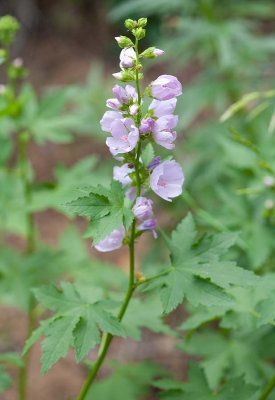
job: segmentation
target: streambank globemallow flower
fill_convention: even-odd
[[[111,98],[106,101],[106,106],[108,107],[116,110],[120,108],[125,104],[127,105],[132,104],[137,101],[138,96],[136,91],[134,87],[130,85],[126,85],[126,87],[125,88],[119,85],[115,85],[112,91],[115,96],[115,98]]]
[[[125,164],[121,166],[115,166],[113,169],[113,179],[121,183],[123,187],[130,185],[132,181],[128,174],[132,173],[134,170],[133,166],[131,169],[128,165],[129,164]]]
[[[107,252],[115,250],[120,248],[122,245],[125,234],[125,230],[123,226],[122,226],[118,229],[113,231],[106,237],[101,241],[99,242],[94,246],[98,251],[103,252]]]
[[[163,162],[154,168],[150,176],[150,184],[151,188],[156,194],[162,198],[167,201],[171,201],[171,197],[172,198],[179,196],[182,192],[182,186],[184,181],[184,177],[182,169],[180,165],[176,161],[172,160],[168,160]]]
[[[160,75],[156,80],[151,83],[151,93],[154,98],[158,100],[168,100],[178,96],[182,94],[182,86],[180,82],[179,82],[177,78],[171,75]]]
[[[143,231],[151,231],[155,240],[157,237],[157,232],[155,230],[157,224],[156,219],[148,219],[137,226],[138,230]]]
[[[139,130],[135,125],[133,120],[129,118],[125,118],[121,119],[117,119],[112,122],[110,126],[110,131],[113,136],[106,139],[106,143],[109,148],[111,153],[114,155],[121,153],[127,153],[134,149],[139,139]]]
[[[106,111],[100,121],[101,129],[106,132],[110,132],[111,125],[116,119],[120,119],[122,118],[122,114],[120,112],[116,111]]]
[[[177,136],[176,132],[171,130],[177,125],[178,120],[178,116],[172,115],[165,115],[156,120],[154,125],[153,132],[153,137],[156,143],[167,149],[172,149],[176,146],[173,143],[175,140]]]
[[[154,116],[159,118],[160,117],[173,114],[173,113],[175,110],[177,102],[177,99],[175,98],[170,98],[172,99],[160,101],[155,99],[152,101],[149,107],[149,110],[152,110],[154,114]]]

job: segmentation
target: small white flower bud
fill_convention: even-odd
[[[130,38],[129,38],[125,36],[118,36],[120,37],[115,37],[115,39],[120,47],[122,48],[126,48],[134,46],[134,45]]]
[[[12,63],[14,67],[19,68],[21,68],[23,66],[23,62],[22,58],[17,57],[19,58],[14,59],[13,63]]]
[[[2,84],[0,84],[0,95],[1,95],[5,94],[6,90],[6,85]]]
[[[138,113],[139,108],[137,104],[134,104],[130,106],[129,109],[129,113],[134,116]]]
[[[119,79],[117,80],[122,80],[122,72],[117,72],[119,73],[114,73],[112,74],[114,78]]]
[[[165,53],[164,52],[164,51],[160,49],[154,47],[150,47],[143,51],[140,56],[144,58],[155,58]]]
[[[269,175],[268,175],[264,177],[263,181],[264,185],[268,188],[274,187],[275,185],[275,181],[274,177],[273,177]]]
[[[275,205],[274,201],[271,199],[267,199],[266,201],[265,199],[264,207],[269,210],[273,209]]]

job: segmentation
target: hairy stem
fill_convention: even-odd
[[[271,392],[274,390],[275,386],[275,376],[273,376],[259,397],[259,399],[257,400],[266,400]]]

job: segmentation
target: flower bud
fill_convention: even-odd
[[[126,19],[124,24],[126,28],[127,29],[131,31],[132,30],[136,28],[137,26],[137,21],[130,19]]]
[[[267,210],[271,210],[275,207],[275,203],[274,202],[272,199],[268,199],[266,200],[265,201],[264,206]]]
[[[147,18],[142,18],[138,19],[138,27],[144,28],[147,24]]]
[[[115,110],[119,109],[121,106],[121,104],[118,99],[114,98],[110,98],[112,99],[107,99],[106,104],[107,107]]]
[[[129,113],[133,116],[137,115],[139,108],[138,104],[132,104],[129,108]]]
[[[133,35],[137,38],[135,39],[140,40],[145,37],[145,33],[146,33],[145,29],[144,29],[140,27],[138,28],[133,30]]]
[[[130,68],[134,66],[136,62],[136,53],[133,47],[129,47],[131,48],[123,48],[120,54],[120,68]]]
[[[5,46],[9,46],[13,41],[18,30],[19,30],[20,26],[18,22],[14,17],[8,15],[0,18],[0,42],[2,42]]]
[[[7,85],[1,84],[0,85],[0,95],[4,95],[5,94],[7,89],[6,86]]]
[[[144,134],[148,133],[153,131],[155,124],[155,120],[150,117],[149,118],[145,118],[141,120],[140,127],[140,132]]]
[[[137,197],[135,205],[133,208],[133,212],[135,217],[141,222],[153,218],[153,201],[150,199],[140,196],[141,197]]]
[[[117,79],[123,81],[121,82],[126,82],[135,80],[135,72],[128,69],[122,71],[121,72],[115,73],[112,75]]]
[[[125,36],[118,36],[120,37],[115,37],[115,39],[117,42],[119,46],[119,47],[124,48],[126,48],[134,46],[134,45],[130,38],[129,38]]]
[[[141,57],[150,59],[151,58],[155,58],[165,53],[164,52],[164,51],[154,47],[150,47],[145,50],[145,51],[140,54]]]
[[[136,273],[136,278],[137,282],[144,282],[145,280],[145,278],[142,272],[138,271]]]
[[[275,180],[273,176],[268,175],[264,177],[263,182],[265,186],[265,187],[270,188],[271,188],[275,187]]]
[[[16,58],[9,67],[8,70],[8,75],[10,79],[16,79],[21,78],[25,76],[26,72],[23,65],[23,60],[20,58]]]
[[[12,62],[12,63],[14,67],[19,68],[23,67],[23,62],[22,58],[18,57]]]

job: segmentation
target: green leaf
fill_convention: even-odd
[[[2,393],[11,385],[12,381],[11,377],[7,374],[4,368],[0,364],[0,393]]]
[[[65,317],[59,318],[53,321],[48,327],[46,331],[46,337],[42,343],[42,372],[46,373],[60,358],[65,357],[70,347],[73,343],[74,337],[73,332],[81,316],[77,315],[73,317]]]
[[[44,248],[38,249],[32,254],[23,254],[13,248],[4,247],[0,249],[0,293],[1,301],[6,304],[10,304],[28,311],[31,306],[33,294],[32,293],[32,288],[52,282],[57,282],[65,272],[71,272],[75,266],[68,263],[64,254],[59,251]]]
[[[182,400],[180,399],[189,400],[253,400],[257,400],[258,389],[254,386],[245,383],[243,379],[241,378],[232,379],[226,382],[224,386],[218,391],[212,391],[209,387],[203,370],[198,366],[192,363],[188,369],[188,382],[182,382],[171,379],[161,379],[154,382],[155,386],[162,390],[161,399],[166,400]]]
[[[94,348],[100,341],[100,336],[95,323],[87,314],[85,319],[81,317],[76,326],[74,332],[74,336],[75,340],[74,344],[76,355],[76,359],[78,363],[89,353],[90,349]]]
[[[227,306],[232,304],[233,299],[223,290],[229,288],[234,285],[245,286],[253,286],[258,282],[259,278],[253,273],[236,266],[235,263],[224,260],[223,257],[227,251],[236,241],[236,235],[229,233],[218,234],[210,236],[204,236],[197,240],[197,234],[192,216],[189,214],[178,226],[172,234],[171,239],[165,239],[169,249],[171,251],[172,271],[168,274],[161,292],[161,296],[164,309],[166,313],[172,310],[186,298],[189,302],[195,306],[201,304],[207,306]]]
[[[128,229],[133,219],[133,215],[131,209],[125,205],[125,193],[120,183],[115,181],[114,180],[109,191],[100,186],[94,189],[86,196],[78,198],[78,199],[66,204],[66,208],[75,214],[89,217],[91,221],[85,235],[87,237],[93,237],[94,242],[95,244],[104,238],[114,230],[120,228],[123,224],[127,230]]]
[[[85,196],[89,191],[88,187],[99,184],[105,185],[109,183],[109,167],[108,163],[103,165],[99,163],[99,159],[95,156],[89,156],[77,162],[69,168],[66,168],[62,165],[56,165],[54,173],[55,177],[55,181],[53,184],[45,185],[35,185],[30,211],[43,211],[48,208],[54,208],[61,212],[65,212],[70,216],[73,214],[68,209],[64,207],[64,203],[70,200],[75,199],[80,196]]]
[[[221,332],[216,332],[206,331],[204,332],[195,334],[191,337],[186,339],[180,346],[184,353],[198,356],[202,358],[201,365],[207,379],[209,387],[213,390],[217,390],[222,381],[229,377],[238,378],[242,377],[247,384],[260,385],[264,383],[265,379],[269,379],[270,375],[274,373],[274,368],[270,368],[267,362],[263,360],[261,353],[262,340],[265,340],[266,334],[265,330],[261,332],[256,331],[242,337],[233,334],[229,337],[225,337]]]
[[[70,283],[63,283],[60,290],[52,285],[43,287],[34,291],[36,298],[43,306],[57,312],[54,316],[41,322],[41,326],[36,330],[28,340],[25,347],[24,352],[26,352],[41,335],[47,336],[42,343],[42,372],[47,372],[61,357],[65,357],[71,345],[75,348],[77,362],[81,361],[95,345],[100,342],[100,331],[109,333],[119,336],[125,336],[124,329],[118,320],[106,310],[106,302],[102,303],[98,301],[94,302],[89,302],[85,295],[80,294],[74,285]]]
[[[226,310],[230,310],[232,308],[229,306],[217,306],[209,308],[205,307],[200,307],[192,312],[192,313],[184,322],[180,327],[181,329],[186,330],[193,330],[205,323],[221,317],[222,316],[228,311]]]
[[[169,327],[163,320],[162,307],[158,296],[147,296],[147,298],[143,300],[136,299],[132,299],[127,310],[127,312],[124,317],[122,323],[126,331],[127,335],[131,337],[136,340],[140,340],[142,336],[141,327],[146,328],[154,332],[166,334],[171,336],[175,336],[176,332]]]
[[[141,363],[121,365],[115,362],[113,367],[113,371],[112,375],[104,379],[93,384],[87,395],[87,400],[110,400],[108,399],[117,400],[125,399],[130,400],[135,400],[143,398],[148,393],[151,383],[156,376],[160,374],[161,371],[159,367],[145,362]]]
[[[228,382],[227,382],[219,394],[219,400],[234,400],[238,399],[243,400],[254,400],[259,399],[257,395],[258,391],[256,387],[252,385],[245,384],[244,380],[241,378],[237,378]]]
[[[154,148],[153,147],[151,143],[148,143],[142,152],[141,157],[143,163],[146,168],[151,161],[152,161],[155,156]]]

